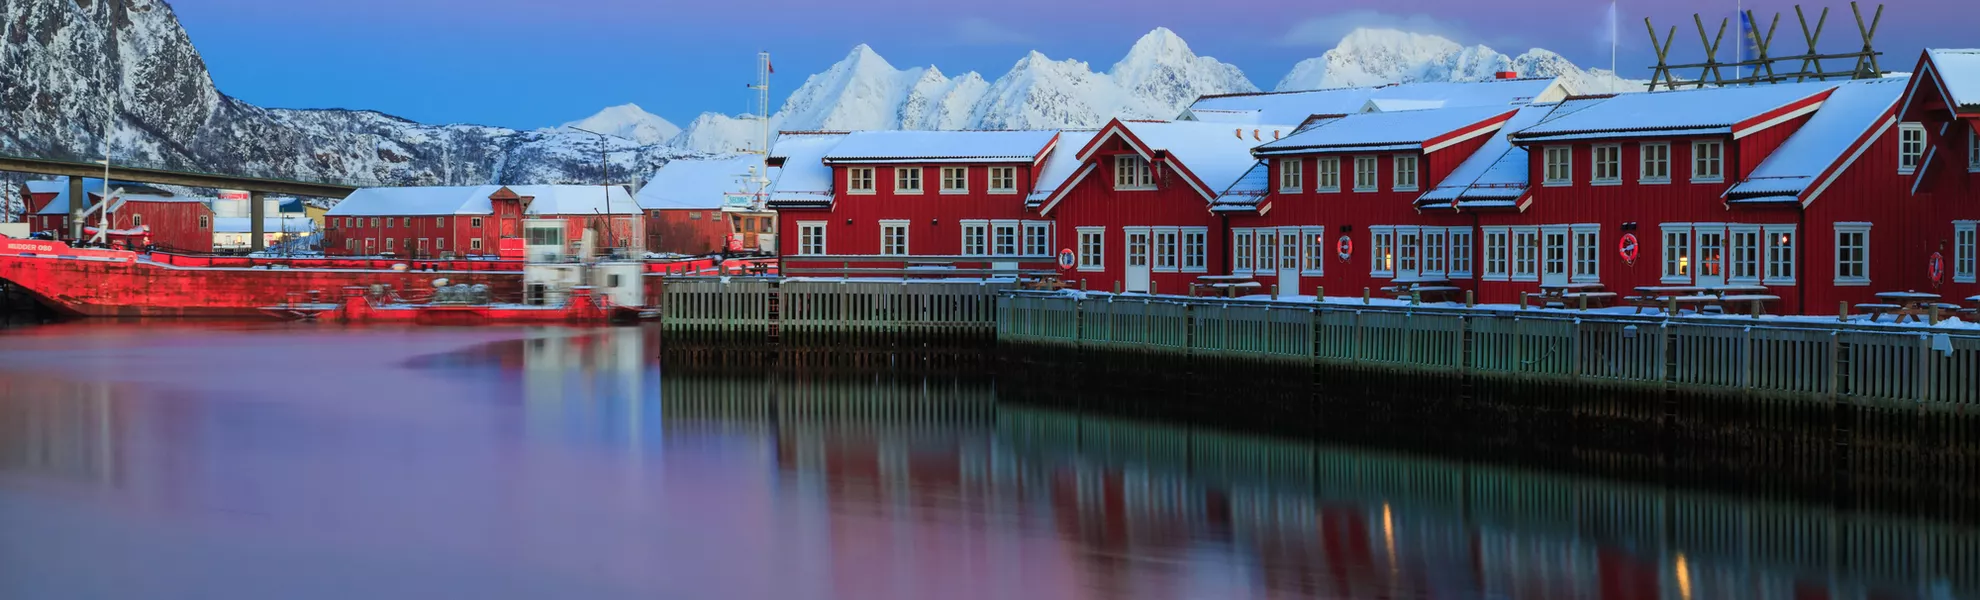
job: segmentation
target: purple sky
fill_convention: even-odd
[[[1516,54],[1530,47],[1548,47],[1587,67],[1609,65],[1608,5],[1587,0],[1464,2],[1417,0],[1010,0],[942,3],[917,0],[698,2],[663,0],[179,0],[172,3],[224,92],[267,106],[369,108],[425,122],[467,122],[528,128],[575,120],[610,105],[632,102],[681,125],[703,111],[748,111],[756,50],[772,50],[779,74],[772,84],[779,101],[809,74],[824,69],[860,42],[871,45],[897,67],[934,64],[950,75],[973,70],[995,79],[1032,48],[1057,59],[1076,58],[1103,70],[1119,59],[1135,39],[1158,25],[1174,29],[1198,52],[1239,66],[1258,85],[1269,90],[1298,60],[1318,56],[1356,25],[1401,27]],[[1980,47],[1970,19],[1943,18],[1964,0],[1905,0],[1889,3],[1878,39],[1886,70],[1911,70],[1922,47]],[[1704,12],[1712,22],[1733,12],[1733,0],[1624,0],[1620,6],[1620,63],[1624,74],[1644,79],[1655,60],[1641,20],[1651,16],[1661,29],[1683,25],[1674,53],[1688,60],[1702,57],[1689,15]],[[1852,50],[1859,40],[1845,1],[1808,0],[1808,8],[1832,7],[1824,51]],[[1804,51],[1789,0],[1746,0],[1764,22],[1773,11],[1785,11],[1775,53]]]

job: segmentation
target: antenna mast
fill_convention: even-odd
[[[759,54],[758,83],[749,87],[758,93],[758,107],[756,117],[759,121],[761,146],[752,152],[761,156],[760,168],[756,170],[754,199],[755,209],[761,210],[767,195],[767,188],[770,182],[767,175],[770,150],[771,125],[769,104],[770,100],[770,77],[773,72],[770,53],[762,50]]]

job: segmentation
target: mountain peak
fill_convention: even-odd
[[[561,127],[583,129],[628,139],[644,144],[656,144],[667,140],[680,132],[680,128],[665,119],[647,112],[636,104],[628,103],[606,108],[591,116],[581,120],[566,123]]]

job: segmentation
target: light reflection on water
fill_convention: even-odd
[[[352,329],[66,326],[0,336],[0,598],[174,597],[1150,598],[1937,598],[1973,590],[1980,535],[1967,528],[1498,467],[1273,440],[996,404],[995,385],[983,378],[862,371],[721,373],[661,366],[656,336],[637,329]]]

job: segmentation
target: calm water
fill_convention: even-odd
[[[0,333],[0,598],[1211,598],[1945,598],[1971,595],[1980,559],[1980,532],[1928,520],[1712,494],[1003,405],[988,377],[912,376],[878,369],[829,375],[662,366],[656,335],[637,329],[337,329],[306,327],[65,325]]]

